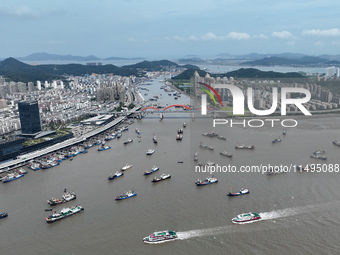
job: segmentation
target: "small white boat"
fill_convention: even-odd
[[[132,164],[126,164],[125,166],[120,169],[123,171],[130,169],[132,166]]]
[[[148,152],[147,150],[146,155],[151,155],[156,151],[153,149],[148,149]]]

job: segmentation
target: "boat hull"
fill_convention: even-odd
[[[155,170],[153,170],[150,172],[144,172],[144,176],[150,175],[151,174],[159,170],[159,168]]]
[[[126,197],[115,197],[115,201],[116,199],[117,201],[127,199],[132,197],[137,196],[137,193],[134,194]]]
[[[24,176],[24,174],[22,174],[14,178],[8,180],[4,180],[3,183],[7,183],[15,180],[20,178]]]
[[[1,213],[0,215],[0,219],[7,217],[9,215],[6,213]]]
[[[109,175],[108,180],[110,180],[116,179],[124,175],[124,173],[120,174],[122,175],[116,176],[117,175],[110,177]]]
[[[240,193],[228,193],[227,196],[236,196],[248,194],[251,192],[247,191],[249,192],[242,193],[238,192]]]
[[[102,151],[106,150],[111,149],[111,147],[107,147],[109,148],[98,149],[98,151]]]
[[[262,218],[260,217],[254,217],[256,218],[242,221],[232,219],[232,221],[231,219],[232,223],[237,224],[242,224],[256,222],[262,220]]]
[[[67,199],[61,198],[56,201],[51,200],[47,200],[47,203],[51,206],[53,206],[68,202],[73,200],[76,199],[76,195],[74,194],[73,193],[72,197],[68,197]]]
[[[41,169],[45,169],[43,170],[47,169],[60,165],[60,162],[56,162],[58,163],[56,164],[44,166],[41,167]]]
[[[170,178],[172,177],[170,175],[169,177],[157,179],[152,179],[151,181],[152,183],[156,183]]]
[[[73,213],[67,214],[69,215],[63,215],[65,216],[56,219],[50,220],[47,218],[46,217],[46,222],[49,223],[53,223],[57,221],[61,220],[73,215],[78,213],[84,211],[84,208],[81,208],[80,210]]]
[[[168,242],[177,240],[179,238],[175,237],[177,238],[166,239],[160,240],[151,241],[143,240],[144,243],[149,244],[158,244]]]
[[[198,186],[203,186],[215,183],[219,182],[217,181],[219,180],[211,182],[203,183],[194,183]]]
[[[28,168],[34,171],[40,170],[42,168],[40,167],[27,166]]]

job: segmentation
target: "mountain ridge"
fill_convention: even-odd
[[[105,60],[103,61],[118,60],[132,60],[145,59],[143,58],[132,58],[114,57],[100,58],[93,55],[85,56],[76,56],[68,54],[66,55],[52,54],[44,52],[40,52],[38,53],[33,53],[24,57],[18,57],[15,59],[22,61],[100,61]]]

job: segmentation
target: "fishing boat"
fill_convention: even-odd
[[[318,155],[320,154],[314,155],[314,154],[309,157],[311,158],[325,160],[328,158],[326,156]]]
[[[125,166],[120,169],[123,171],[130,169],[132,166],[132,164],[126,164]]]
[[[102,144],[102,140],[96,140],[98,141],[94,144],[97,145],[101,145]]]
[[[177,131],[178,135],[179,134],[183,133],[183,129],[182,128],[178,128]]]
[[[76,199],[76,194],[73,192],[67,192],[66,188],[65,190],[64,188],[64,192],[61,198],[53,198],[53,196],[51,200],[47,200],[47,202],[50,206],[54,206],[59,204],[68,202],[72,200]]]
[[[154,165],[150,171],[148,170],[144,172],[145,177],[147,175],[149,175],[159,170],[159,167],[155,166]]]
[[[267,174],[265,175],[273,175],[282,173],[286,173],[287,171],[286,172],[282,166],[281,167],[279,166],[270,166],[265,173]]]
[[[100,145],[98,149],[98,151],[102,151],[106,150],[111,149],[111,147],[106,145]]]
[[[161,174],[159,178],[155,177],[150,181],[153,183],[165,180],[171,178],[171,175],[169,174]]]
[[[147,150],[146,155],[151,155],[156,151],[153,149],[148,149],[148,152]]]
[[[22,168],[21,167],[18,171],[17,169],[17,173],[21,174],[25,174],[29,173]]]
[[[313,152],[314,155],[324,154],[327,152],[324,150],[318,150]]]
[[[54,167],[61,164],[59,163],[61,162],[51,160],[47,160],[49,161],[43,162],[41,164],[41,169],[48,169]]]
[[[166,230],[164,231],[157,231],[153,233],[148,236],[143,238],[143,242],[146,243],[152,244],[157,243],[162,243],[175,240],[178,238],[176,232],[174,231],[170,231]]]
[[[123,134],[119,133],[116,138],[118,139],[122,137],[122,135]]]
[[[273,140],[272,143],[277,143],[282,141],[282,139],[281,138],[277,138]]]
[[[40,163],[32,161],[33,162],[30,162],[27,166],[28,168],[34,171],[42,169],[41,168],[41,167]]]
[[[112,140],[116,138],[116,137],[108,134],[107,136],[106,134],[105,141],[107,141]]]
[[[198,152],[195,152],[194,155],[194,161],[198,161]]]
[[[70,208],[66,208],[62,209],[60,213],[55,213],[47,217],[46,220],[47,223],[52,223],[56,221],[60,220],[73,215],[77,213],[81,212],[85,209],[83,207],[79,206],[74,206]]]
[[[4,183],[10,182],[20,178],[26,175],[22,174],[16,173],[11,173],[9,174],[8,174],[2,178],[0,180]]]
[[[88,149],[94,146],[96,144],[92,142],[87,142],[84,147],[86,149]]]
[[[243,188],[237,193],[230,192],[226,195],[229,196],[237,196],[241,195],[248,194],[250,193],[248,189],[244,188]]]
[[[219,135],[218,134],[217,138],[222,140],[226,140],[226,137]]]
[[[128,131],[129,130],[128,126],[126,126],[122,128],[122,132]],[[132,122],[128,123],[130,124],[133,124],[134,123],[133,119]]]
[[[218,135],[218,134],[212,131],[212,132],[205,133],[201,134],[204,136],[213,137],[217,137]]]
[[[125,145],[133,142],[133,141],[134,140],[129,138],[128,140],[124,142]]]
[[[308,163],[306,166],[300,165],[296,165],[293,167],[297,168],[295,169],[301,172],[304,171],[308,171],[306,172],[310,171],[314,172],[316,170],[314,166],[314,170]]]
[[[135,131],[137,134],[141,134],[141,133],[136,127]]]
[[[249,223],[256,221],[257,221],[261,220],[261,216],[257,213],[256,213],[248,212],[250,213],[245,213],[237,215],[235,218],[231,219],[232,223],[240,224]]]
[[[154,143],[158,143],[157,139],[155,135],[153,135],[153,141]]]
[[[135,190],[128,190],[130,191],[124,192],[125,193],[121,194],[120,195],[115,197],[115,200],[121,200],[136,196],[137,194],[137,193],[133,191]]]
[[[222,155],[226,157],[232,158],[233,155],[232,154],[228,154],[227,151],[224,151],[220,152],[220,155]]]
[[[202,148],[211,150],[215,150],[214,149],[212,146],[209,146],[202,143],[204,142],[200,142],[200,143],[199,147]]]
[[[333,140],[333,144],[340,147],[340,141],[335,140],[334,142]]]
[[[253,145],[237,145],[236,144],[235,149],[253,149],[256,147]]]
[[[176,136],[176,140],[182,140],[183,139],[183,135],[181,134],[177,134]]]
[[[0,214],[0,219],[4,218],[8,216],[8,213],[5,212]]]
[[[108,180],[112,180],[122,176],[125,174],[123,172],[119,172],[117,171],[116,173],[109,176],[108,179]]]
[[[197,186],[201,186],[211,184],[219,182],[217,181],[219,180],[213,177],[208,177],[204,180],[202,180],[198,179],[195,183]]]
[[[187,124],[186,123],[185,121],[183,124],[184,129],[185,128]]]
[[[215,166],[215,162],[211,161],[207,161],[205,165],[208,166]]]
[[[283,135],[286,135],[287,133],[287,129],[284,129],[283,131]]]

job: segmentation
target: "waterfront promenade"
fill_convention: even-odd
[[[0,173],[10,170],[17,167],[20,167],[26,164],[31,160],[67,147],[72,146],[85,141],[88,139],[93,137],[119,124],[125,120],[130,115],[141,108],[139,105],[130,110],[132,111],[126,112],[126,116],[121,116],[109,123],[96,129],[89,132],[78,137],[73,138],[43,149],[26,154],[18,156],[18,158],[4,163],[0,164]]]

